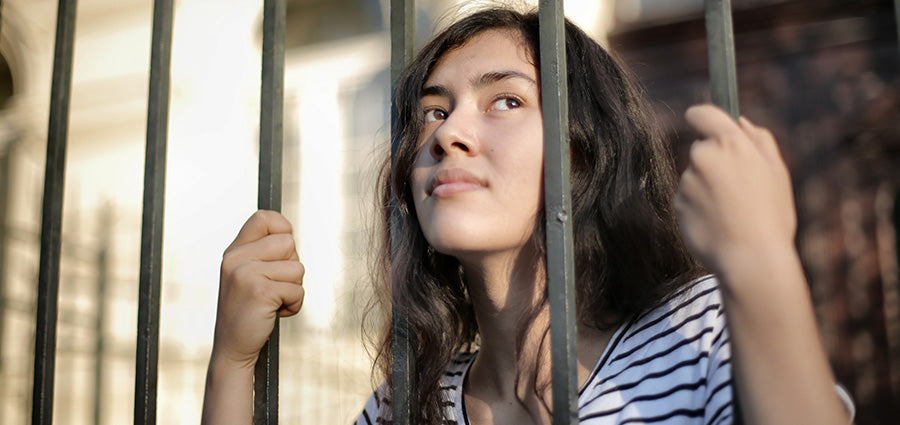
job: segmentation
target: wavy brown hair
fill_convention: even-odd
[[[569,121],[575,257],[577,318],[582,324],[607,330],[629,317],[652,308],[701,272],[684,247],[677,226],[672,203],[678,178],[668,145],[663,141],[651,109],[638,83],[610,54],[569,20],[565,24],[568,83]],[[499,29],[519,34],[536,67],[540,66],[538,15],[534,12],[524,13],[502,7],[479,11],[460,19],[437,35],[421,50],[398,81],[394,95],[397,119],[394,125],[399,142],[392,171],[386,166],[381,176],[381,212],[380,251],[376,266],[383,311],[405,314],[413,342],[415,369],[413,396],[417,399],[417,409],[412,413],[411,424],[444,424],[443,400],[439,382],[446,366],[459,351],[471,349],[479,330],[458,260],[431,250],[417,219],[410,184],[411,168],[418,153],[424,115],[420,103],[423,85],[441,57],[484,31]],[[393,379],[392,336],[389,319],[376,346],[376,367],[386,379],[388,403]],[[543,221],[536,222],[533,243],[543,248]]]

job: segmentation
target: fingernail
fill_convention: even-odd
[[[749,128],[753,128],[753,124],[745,117],[744,116],[740,116],[738,119],[739,123],[743,126]]]

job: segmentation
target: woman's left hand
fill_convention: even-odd
[[[682,176],[675,202],[679,223],[687,246],[702,263],[716,273],[725,273],[723,269],[737,260],[769,251],[793,250],[796,220],[790,177],[773,136],[767,129],[756,126],[743,117],[737,121],[721,109],[711,105],[700,105],[689,108],[685,114],[686,121],[701,137],[691,145],[689,164]]]

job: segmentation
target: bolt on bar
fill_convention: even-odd
[[[154,5],[149,84],[142,226],[137,339],[134,417],[134,425],[151,425],[156,423],[156,406],[158,375],[158,359],[162,255],[167,143],[173,13],[173,0],[156,0]]]
[[[75,20],[77,0],[60,0],[58,4],[56,36],[52,80],[44,186],[36,320],[32,409],[32,425],[52,424],[58,307],[61,234],[67,135],[69,113],[74,45]]]
[[[734,39],[732,20],[731,0],[705,0],[705,16],[711,91],[713,103],[730,113],[735,119],[739,117]]]
[[[547,278],[550,314],[553,410],[553,424],[578,424],[577,405],[577,382],[575,310],[573,226],[571,216],[570,159],[568,127],[567,73],[563,0],[542,0],[539,5],[539,11],[542,107],[544,120],[544,177],[546,234]]]
[[[410,336],[407,319],[403,313],[394,308],[392,312],[392,351],[393,361],[392,416],[394,425],[409,425],[411,412],[415,411],[417,405],[413,391],[415,375],[415,359],[412,347],[414,334]],[[413,0],[391,0],[391,73],[392,95],[391,118],[391,167],[393,171],[397,151],[399,147],[401,132],[398,126],[398,107],[395,103],[395,95],[396,85],[406,66],[412,60],[415,28],[415,9]],[[396,236],[402,224],[399,218],[396,201],[392,200],[391,217],[391,241],[392,253],[396,251],[399,240]]]
[[[261,84],[259,154],[258,209],[280,211],[282,207],[283,120],[284,78],[284,47],[286,16],[286,0],[265,0],[264,6]],[[254,425],[273,425],[278,423],[279,323],[277,317],[272,332],[261,351],[255,367],[254,392]]]

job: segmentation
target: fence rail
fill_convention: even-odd
[[[286,9],[285,0],[265,0],[264,5],[260,111],[258,209],[281,211],[282,205],[283,122],[284,76],[284,48]],[[263,347],[255,368],[254,391],[254,416],[253,421],[255,425],[273,425],[278,423],[278,395],[279,345],[280,325],[277,317],[268,341]]]
[[[393,95],[400,77],[407,64],[411,61],[413,54],[415,27],[415,5],[413,0],[392,0],[390,5],[391,55],[390,69],[391,87],[391,166],[393,170],[400,141],[400,131],[397,124],[399,111]],[[415,363],[412,348],[413,342],[409,333],[407,319],[397,308],[392,313],[392,353],[393,361],[392,416],[397,425],[408,425],[410,416],[415,406],[415,395],[412,390],[415,373]],[[396,203],[396,197],[392,197],[391,214],[391,237],[392,259],[400,240],[395,236],[401,233],[399,215]]]
[[[138,313],[137,334],[134,421],[135,425],[151,425],[156,423],[156,409],[158,382],[158,360],[163,232],[166,171],[166,163],[173,14],[173,0],[155,0],[154,6],[150,67],[145,162]]]
[[[42,215],[35,339],[33,392],[32,403],[32,424],[52,424],[58,310],[62,216],[65,173],[67,136],[74,51],[76,0],[60,0],[57,12],[57,22],[52,80]]]

